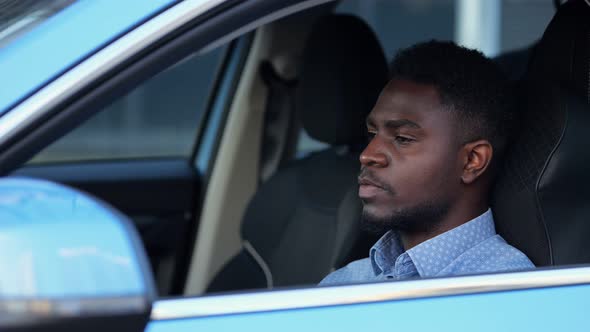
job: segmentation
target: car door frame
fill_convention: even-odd
[[[328,0],[288,1],[273,1],[254,0],[250,1],[210,1],[211,7],[206,10],[202,8],[199,16],[189,18],[156,37],[141,41],[142,48],[131,42],[119,40],[87,60],[91,62],[98,58],[105,57],[109,47],[119,47],[119,43],[129,42],[130,57],[124,61],[119,59],[106,68],[99,69],[87,80],[78,76],[90,70],[84,62],[17,106],[10,112],[0,118],[0,159],[1,171],[5,174],[30,157],[44,145],[103,107],[106,102],[120,96],[145,79],[190,54],[209,45],[230,40],[265,23],[298,11],[330,1]],[[552,269],[515,273],[421,280],[394,283],[312,288],[178,299],[156,301],[152,315],[152,323],[180,319],[198,319],[214,316],[327,307],[331,306],[415,300],[421,298],[427,299],[443,296],[481,295],[490,292],[503,292],[554,287],[565,287],[590,284],[590,267]],[[47,99],[48,89],[55,85],[69,87],[73,78],[77,78],[78,87]],[[198,1],[186,1],[171,8],[161,15],[168,15],[180,6],[195,5]],[[154,31],[156,26],[151,26],[143,30],[138,27],[140,36]],[[253,303],[259,305],[250,310]]]

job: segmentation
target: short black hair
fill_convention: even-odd
[[[494,154],[501,155],[503,154],[514,124],[514,109],[509,80],[495,63],[478,51],[459,46],[452,42],[431,40],[427,42],[417,44],[397,53],[390,65],[390,79],[403,79],[418,83],[431,85],[437,88],[443,106],[456,114],[458,138],[461,144],[481,139],[485,139],[489,141],[494,149]]]

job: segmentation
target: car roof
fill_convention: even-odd
[[[0,101],[0,114],[5,112],[32,93],[87,57],[150,17],[160,12],[176,1],[173,0],[127,0],[123,1],[78,1],[72,4],[5,46],[0,49]]]

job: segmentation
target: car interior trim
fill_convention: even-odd
[[[234,96],[226,112],[223,129],[219,134],[215,155],[211,157],[211,168],[206,176],[201,212],[193,248],[188,256],[188,271],[184,280],[184,294],[197,295],[205,291],[214,273],[222,268],[223,264],[241,249],[242,243],[239,235],[241,212],[245,208],[247,199],[253,195],[257,184],[256,176],[259,146],[258,135],[247,135],[259,131],[260,115],[250,112],[252,96],[256,96],[256,92],[251,90],[246,91],[243,87],[251,87],[258,74],[255,64],[259,55],[258,48],[262,34],[256,32],[243,57],[244,64],[240,65],[239,79],[235,80],[235,91],[231,92]],[[236,160],[240,160],[238,169]],[[226,207],[232,205],[232,210]]]
[[[222,126],[224,122],[224,116],[227,112],[227,101],[232,99],[228,97],[235,92],[234,84],[240,73],[244,56],[247,52],[250,41],[248,37],[237,40],[229,51],[225,72],[222,76],[219,88],[215,96],[214,96],[210,114],[196,155],[195,162],[195,167],[199,170],[200,174],[207,174],[214,157],[215,146],[217,142],[219,133],[222,132]]]
[[[511,273],[503,273],[447,278],[437,278],[417,280],[327,287],[266,291],[175,299],[167,299],[156,301],[152,307],[151,320],[167,320],[270,311],[308,308],[341,305],[423,298],[444,296],[472,294],[484,292],[509,291],[586,284],[590,284],[590,267],[553,268]]]
[[[5,143],[22,128],[27,126],[40,118],[54,107],[85,87],[89,83],[121,64],[132,55],[137,53],[195,18],[228,0],[188,0],[179,3],[104,48],[68,72],[46,86],[38,92],[18,105],[14,109],[0,117],[0,144]]]

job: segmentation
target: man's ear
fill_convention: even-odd
[[[489,141],[485,140],[478,140],[465,144],[463,147],[463,172],[461,178],[462,182],[466,184],[470,184],[476,181],[486,170],[489,166],[493,155],[493,148]]]

